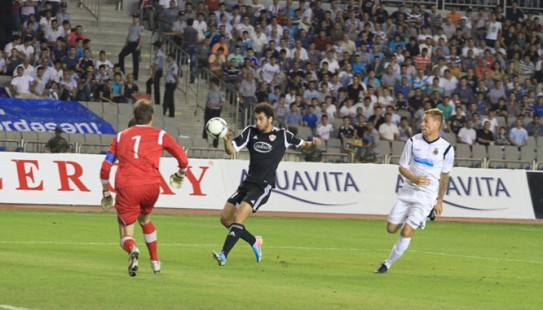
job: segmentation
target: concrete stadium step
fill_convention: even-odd
[[[112,4],[103,4],[101,14],[101,25],[97,25],[95,21],[85,9],[78,7],[77,2],[71,0],[69,7],[73,26],[80,24],[84,27],[85,35],[92,40],[92,48],[95,53],[101,50],[105,50],[111,62],[116,63],[120,52],[124,45],[131,20],[130,15],[124,11],[116,11],[116,6]],[[208,90],[208,86],[205,80],[201,80],[199,89],[196,84],[187,84],[190,90],[187,100],[181,90],[176,90],[174,98],[176,111],[175,119],[179,124],[178,129],[182,135],[192,137],[201,137],[204,124],[203,123],[204,114],[202,109],[198,107],[197,116],[194,116],[197,104],[201,107],[205,106]],[[152,57],[152,50],[150,45],[154,39],[151,32],[147,30],[144,33],[144,43],[142,51],[138,84],[140,91],[145,91],[145,82],[150,76],[149,69]],[[186,89],[186,80],[189,76],[189,68],[185,64],[181,68],[184,76],[180,78],[180,89]],[[228,107],[222,115],[229,124],[234,124],[233,114],[228,111]],[[125,68],[127,72],[132,72],[132,59],[129,55],[125,60]],[[164,94],[164,77],[161,82],[161,101]],[[156,106],[156,113],[162,113],[162,107]],[[112,124],[116,126],[123,126],[123,124]],[[195,94],[199,93],[199,99]]]

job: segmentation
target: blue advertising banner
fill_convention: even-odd
[[[116,132],[112,125],[104,120],[82,105],[78,102],[50,100],[22,99],[8,99],[0,98],[0,130],[7,131],[20,131],[53,132],[56,126],[62,127],[64,133],[73,134],[115,134]]]

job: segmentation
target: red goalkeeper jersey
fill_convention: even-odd
[[[163,130],[144,125],[137,125],[124,130],[116,135],[110,145],[108,153],[102,165],[100,176],[103,182],[109,181],[109,176],[112,164],[117,160],[118,164],[115,180],[115,188],[121,188],[149,184],[160,184],[161,178],[159,170],[159,162],[164,150],[170,153],[178,162],[179,169],[186,169],[188,165],[188,160],[185,152],[168,133]]]

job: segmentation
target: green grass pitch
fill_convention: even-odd
[[[250,231],[264,238],[262,263],[257,264],[249,246],[241,239],[231,253],[225,267],[218,267],[210,255],[211,250],[220,249],[227,231],[220,226],[218,216],[198,215],[153,215],[159,238],[159,255],[162,261],[162,274],[153,274],[148,263],[148,255],[139,226],[135,237],[141,252],[140,271],[135,279],[127,275],[127,256],[119,247],[116,221],[114,213],[100,213],[0,210],[0,308],[17,307],[28,309],[303,309],[541,309],[543,302],[543,225],[436,222],[428,224],[425,231],[417,231],[408,251],[386,274],[379,275],[372,273],[388,254],[397,237],[386,233],[384,221],[271,217],[252,217],[245,223]]]

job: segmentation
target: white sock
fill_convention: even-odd
[[[393,263],[401,257],[408,247],[410,243],[411,239],[412,238],[407,238],[400,236],[398,240],[392,249],[392,250],[389,256],[385,262],[385,264],[389,269],[392,264]]]

